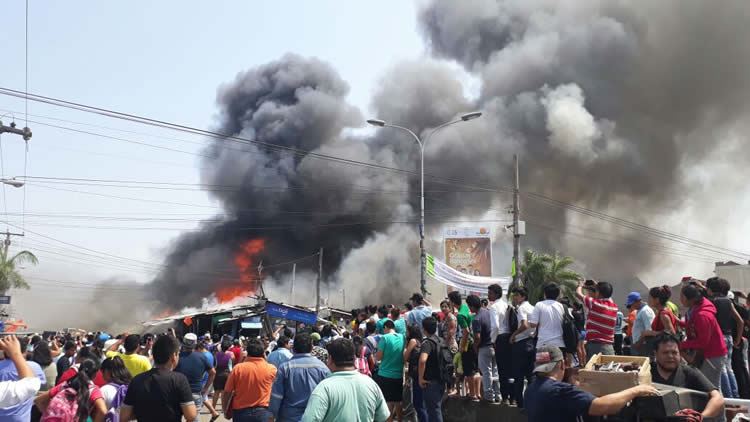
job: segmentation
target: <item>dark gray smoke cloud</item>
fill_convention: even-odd
[[[695,187],[683,182],[685,172],[725,145],[727,137],[741,129],[750,109],[750,57],[748,25],[750,2],[728,2],[718,6],[697,0],[652,2],[435,0],[421,8],[418,24],[435,59],[396,64],[382,79],[371,106],[378,117],[422,133],[466,111],[482,109],[483,118],[442,131],[428,144],[426,172],[485,186],[509,187],[512,154],[520,154],[523,189],[645,223],[669,216]],[[241,187],[211,193],[224,206],[226,222],[178,237],[173,244],[164,269],[151,286],[158,299],[172,309],[196,304],[219,288],[237,283],[233,257],[245,240],[263,236],[268,244],[261,257],[267,266],[314,253],[321,246],[326,249],[325,272],[329,281],[341,283],[369,302],[398,301],[416,285],[418,255],[415,225],[391,222],[415,220],[418,207],[418,180],[391,172],[333,163],[310,156],[222,140],[212,142],[203,175],[206,184]],[[361,113],[346,102],[348,86],[328,63],[288,54],[279,60],[245,71],[218,90],[218,131],[274,144],[416,171],[418,149],[411,138],[383,128],[370,137],[352,135],[350,129],[363,126]],[[574,254],[594,276],[628,278],[654,261],[654,252],[625,243],[575,242],[561,232],[569,230],[573,215],[524,198],[523,210],[530,226],[523,245]],[[441,221],[482,215],[490,208],[501,209],[511,198],[505,193],[456,192],[463,189],[428,179],[427,196],[429,248],[438,253]],[[456,72],[440,60],[455,61],[482,83],[478,98],[468,98]],[[288,266],[268,270],[274,277],[289,271]],[[294,230],[268,228],[294,224]],[[735,159],[747,165],[747,153]]]

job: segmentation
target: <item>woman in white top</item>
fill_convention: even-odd
[[[100,388],[106,407],[110,411],[118,412],[127,391],[127,388],[132,378],[129,372],[126,368],[122,359],[118,355],[104,360],[101,366],[102,377],[108,383]]]

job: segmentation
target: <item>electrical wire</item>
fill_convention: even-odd
[[[7,201],[6,190],[6,185],[4,182],[0,182],[2,185],[4,212],[6,220],[8,219]],[[0,133],[0,174],[5,177],[4,166],[3,154],[2,145],[2,136]]]

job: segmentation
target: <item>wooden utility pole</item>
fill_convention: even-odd
[[[319,315],[320,309],[320,285],[322,277],[322,273],[323,251],[322,246],[319,251],[319,269],[317,278],[316,283],[316,305],[315,307],[316,311],[316,315]]]
[[[5,236],[6,234],[6,239],[4,240],[3,251],[3,257],[7,259],[9,247],[11,244],[11,236],[17,236],[22,237],[25,235],[22,233],[12,233],[8,231],[6,231]]]

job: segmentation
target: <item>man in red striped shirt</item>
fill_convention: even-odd
[[[580,281],[576,293],[578,297],[583,303],[588,310],[588,314],[585,326],[586,334],[586,353],[589,358],[598,353],[606,355],[614,355],[614,333],[617,317],[618,307],[611,299],[613,288],[611,284],[607,282],[600,282],[596,283],[595,290],[592,298],[583,294],[584,281]]]

